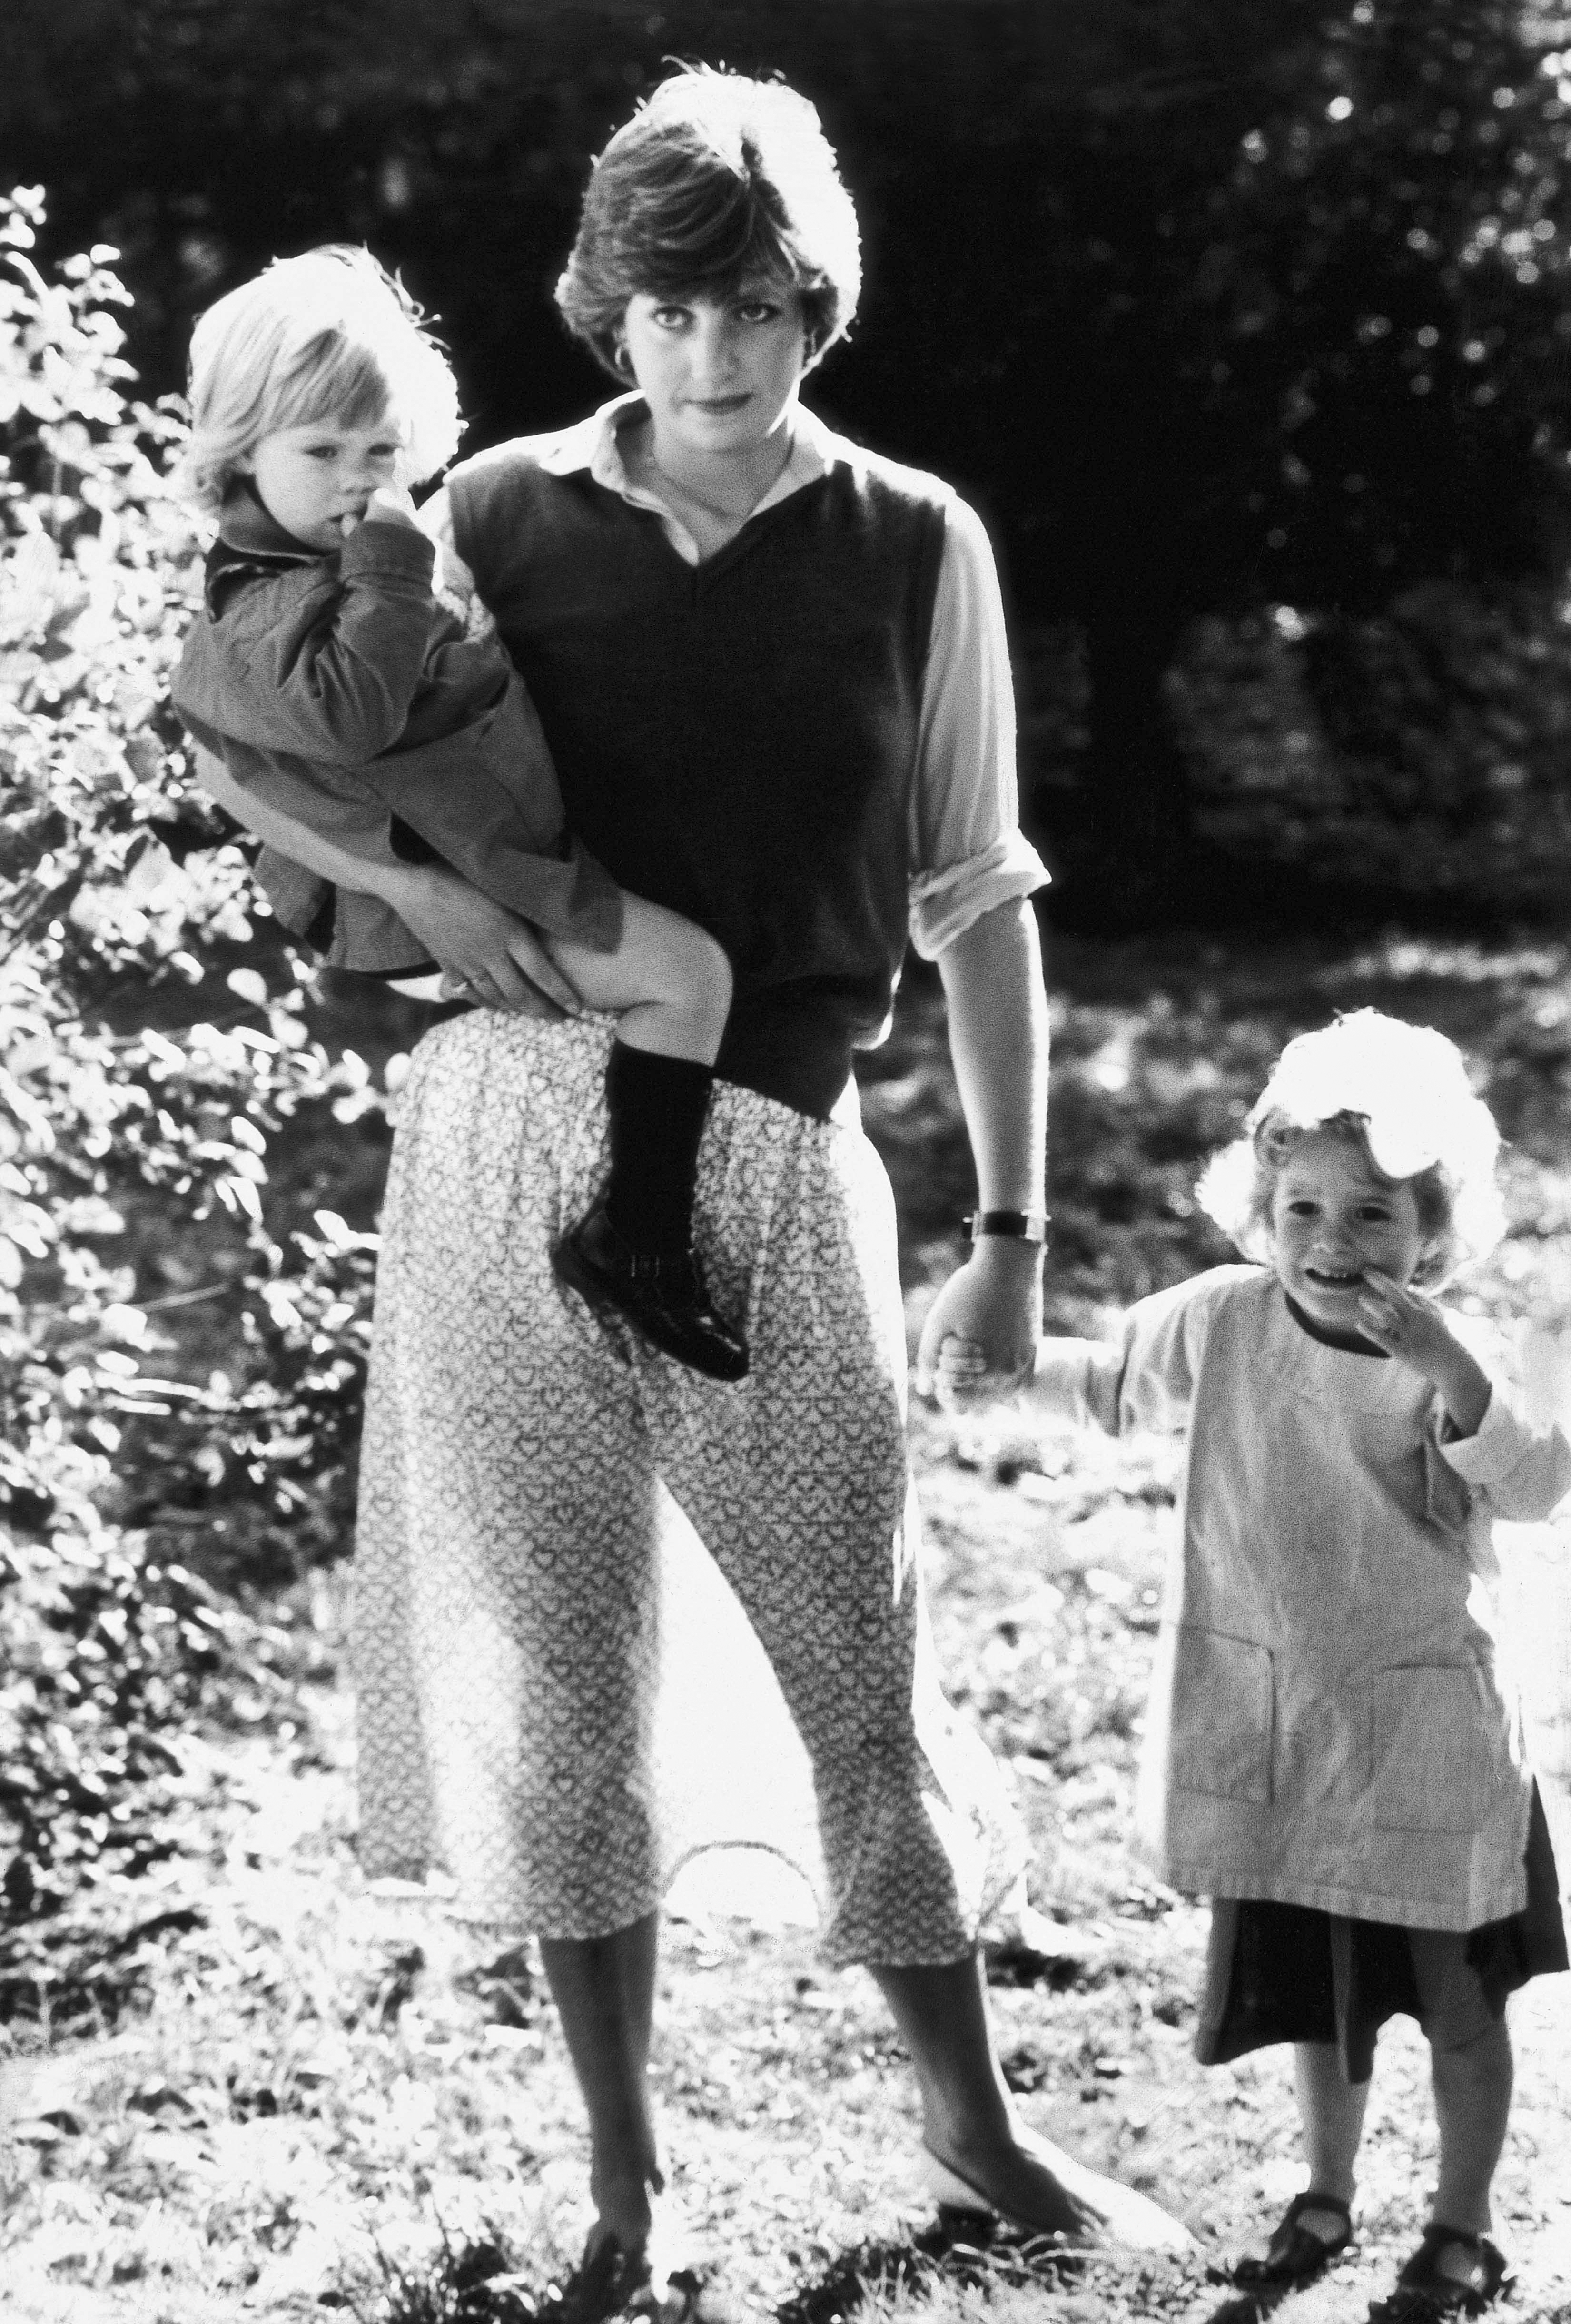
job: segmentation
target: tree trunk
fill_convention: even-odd
[[[1177,650],[1190,609],[1175,598],[1110,595],[1088,616],[1089,739],[1083,786],[1049,809],[1048,838],[1058,864],[1057,918],[1063,924],[1087,927],[1162,924],[1183,918],[1191,901],[1194,847],[1184,766],[1162,699],[1162,681]]]

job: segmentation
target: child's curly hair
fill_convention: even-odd
[[[328,420],[347,428],[374,427],[387,416],[404,435],[401,482],[416,484],[447,465],[462,432],[457,386],[448,361],[414,300],[366,249],[329,244],[273,264],[206,310],[192,333],[189,395],[191,433],[175,471],[176,487],[194,507],[218,509],[232,480],[262,438],[279,430]]]
[[[1244,1136],[1214,1157],[1198,1182],[1197,1200],[1246,1256],[1269,1262],[1272,1254],[1271,1212],[1277,1181],[1292,1151],[1307,1136],[1327,1132],[1357,1148],[1373,1176],[1387,1185],[1410,1185],[1427,1245],[1413,1280],[1429,1290],[1488,1253],[1504,1231],[1504,1214],[1494,1174],[1500,1135],[1485,1104],[1471,1091],[1460,1051],[1438,1032],[1363,1009],[1289,1043],[1247,1120]]]

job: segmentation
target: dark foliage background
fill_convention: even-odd
[[[191,315],[271,254],[332,236],[366,237],[446,318],[478,444],[577,415],[603,384],[559,329],[550,300],[590,156],[673,56],[786,72],[818,102],[860,204],[870,263],[863,318],[813,390],[826,414],[866,439],[953,477],[988,513],[1011,576],[1026,677],[1034,808],[1061,874],[1060,915],[1082,924],[1238,908],[1241,842],[1275,908],[1332,885],[1486,908],[1552,907],[1571,862],[1560,766],[1571,684],[1557,605],[1566,500],[1566,131],[1558,13],[1497,0],[14,0],[0,27],[0,138],[17,174],[48,186],[56,248],[114,244],[137,294],[131,351],[152,391],[178,388]]]

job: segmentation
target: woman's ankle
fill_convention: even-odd
[[[930,2116],[924,2125],[923,2143],[929,2154],[963,2172],[969,2167],[984,2169],[993,2163],[1007,2163],[1022,2150],[1017,2126],[1012,2122],[1000,2126],[962,2125],[947,2118],[937,2123]]]

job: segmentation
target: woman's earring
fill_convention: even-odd
[[[616,369],[624,375],[631,377],[633,374],[633,365],[631,356],[625,340],[616,343],[614,353],[614,362]]]

